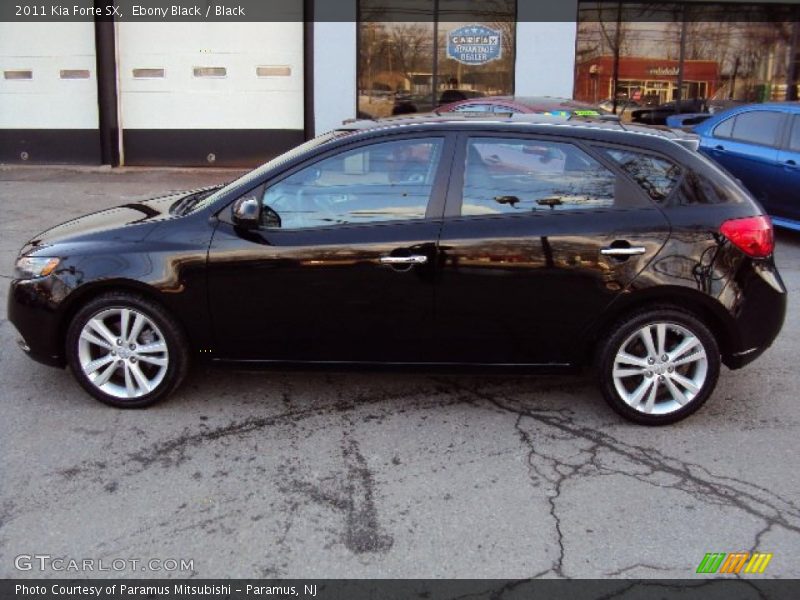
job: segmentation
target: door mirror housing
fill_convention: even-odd
[[[261,204],[256,194],[252,193],[248,193],[237,199],[234,203],[232,209],[232,221],[235,226],[245,229],[254,229],[258,228],[260,224]]]

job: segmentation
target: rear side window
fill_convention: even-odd
[[[614,205],[616,176],[611,171],[579,148],[569,143],[527,139],[482,137],[468,139],[466,152],[462,208],[462,216],[510,213],[520,214],[535,211],[559,211],[608,207]]]
[[[777,146],[781,124],[783,120],[783,114],[779,112],[762,110],[755,110],[742,113],[724,122],[714,130],[714,134],[719,137],[726,137],[738,141],[768,146]],[[733,123],[730,131],[724,130],[720,131],[721,127],[729,122]]]
[[[789,142],[789,149],[793,151],[800,152],[800,115],[794,115],[792,118],[792,128],[790,137]]]
[[[603,148],[603,151],[634,179],[654,201],[661,201],[668,197],[681,179],[682,172],[679,166],[667,159],[631,150]]]

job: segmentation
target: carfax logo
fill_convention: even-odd
[[[472,24],[455,29],[448,34],[447,57],[467,65],[481,65],[500,58],[502,54],[502,32],[483,25]]]
[[[749,574],[760,574],[764,572],[773,556],[773,553],[759,553],[740,552],[736,553],[706,553],[704,557],[697,568],[696,573],[707,574],[738,574],[742,572]]]

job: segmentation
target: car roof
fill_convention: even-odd
[[[724,110],[717,112],[709,118],[694,126],[693,131],[701,135],[705,135],[722,121],[739,114],[758,110],[771,109],[783,112],[796,113],[800,113],[800,102],[794,101],[788,101],[784,102],[775,102],[746,104],[729,107]]]
[[[568,117],[537,114],[525,114],[499,115],[487,113],[475,114],[451,113],[435,114],[404,115],[374,120],[357,120],[342,125],[338,130],[344,132],[368,134],[386,132],[438,130],[493,130],[507,132],[523,132],[556,135],[612,141],[634,141],[641,145],[648,145],[647,141],[659,140],[656,145],[667,139],[695,150],[697,146],[697,136],[677,130],[639,125],[624,125],[617,121],[594,117]]]
[[[594,107],[592,104],[567,98],[546,96],[485,96],[483,97],[469,98],[451,103],[451,105],[472,104],[478,103],[483,104],[515,104],[529,108],[546,109],[570,107],[582,108],[583,107]]]
[[[720,113],[715,114],[715,118],[718,115],[729,114],[764,109],[773,109],[790,112],[796,112],[800,111],[800,102],[794,101],[787,101],[784,102],[755,103],[733,106]]]

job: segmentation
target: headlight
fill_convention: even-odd
[[[60,262],[60,258],[44,257],[32,257],[26,256],[17,260],[15,267],[14,277],[18,279],[30,279],[40,277],[44,277],[52,273],[56,268]]]

